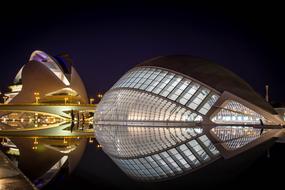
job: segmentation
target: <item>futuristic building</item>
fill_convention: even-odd
[[[225,160],[231,158],[284,133],[282,126],[284,122],[283,117],[276,113],[274,109],[244,81],[233,73],[218,65],[206,60],[194,57],[180,55],[182,56],[170,56],[154,58],[136,66],[125,74],[120,79],[104,96],[95,113],[94,125],[96,138],[102,146],[104,151],[127,175],[136,180],[143,181],[161,181],[175,178],[192,172],[214,163],[218,160]]]
[[[10,86],[11,92],[5,94],[8,98],[5,103],[30,103],[35,102],[35,96],[39,97],[38,98],[39,102],[46,103],[59,103],[64,102],[68,100],[69,103],[88,103],[87,93],[84,85],[81,79],[73,65],[73,62],[71,58],[68,54],[64,53],[53,57],[41,51],[34,51],[31,55],[27,64],[24,65],[18,72],[14,80],[12,85]]]
[[[94,105],[89,104],[85,86],[79,75],[73,65],[73,62],[69,55],[65,53],[60,54],[56,56],[51,56],[41,51],[34,51],[31,55],[28,62],[19,70],[13,82],[9,87],[11,91],[5,94],[4,98],[5,100],[4,104],[0,104],[0,125],[0,130],[11,129],[35,127],[44,127],[62,123],[68,120],[76,117],[79,120],[83,118],[86,120],[93,116],[94,109]]]

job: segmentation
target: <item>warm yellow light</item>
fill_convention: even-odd
[[[66,104],[68,100],[68,97],[66,97],[64,98],[65,104]]]
[[[38,104],[40,97],[39,98],[40,93],[38,92],[34,92],[34,93],[36,104]]]
[[[90,103],[91,105],[94,101],[94,98],[90,98]]]
[[[37,138],[34,139],[34,144],[38,144]]]

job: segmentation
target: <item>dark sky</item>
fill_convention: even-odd
[[[204,3],[196,4],[173,1],[174,3],[97,3],[75,4],[71,3],[63,4],[50,3],[43,5],[37,3],[26,5],[20,10],[16,10],[13,5],[7,6],[1,5],[0,22],[0,57],[1,63],[0,86],[2,90],[12,81],[18,69],[26,63],[32,51],[39,49],[53,55],[63,51],[71,54],[77,69],[84,81],[90,96],[94,96],[97,92],[107,90],[124,73],[135,65],[145,60],[156,56],[176,54],[188,54],[207,58],[231,70],[240,76],[253,86],[260,94],[264,95],[264,84],[270,84],[270,99],[277,101],[285,101],[283,85],[284,81],[283,77],[285,66],[283,57],[284,51],[285,32],[283,28],[285,15],[284,7],[280,4],[236,4],[232,2],[228,4],[210,4]]]

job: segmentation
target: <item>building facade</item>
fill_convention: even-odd
[[[272,107],[245,82],[233,73],[218,65],[206,60],[189,56],[168,56],[154,58],[136,66],[121,77],[105,95],[99,104],[95,113],[94,124],[96,138],[102,146],[104,151],[127,175],[136,180],[143,181],[158,181],[171,179],[197,170],[220,159],[228,159],[276,136],[284,121],[282,117],[276,113]]]
[[[89,103],[85,86],[82,80],[74,67],[72,59],[68,54],[64,53],[55,56],[51,56],[41,51],[36,50],[32,53],[28,61],[18,72],[11,86],[9,86],[10,92],[5,93],[4,102],[0,108],[0,130],[13,130],[37,127],[45,127],[53,125],[57,125],[75,117],[79,120],[88,119],[92,118],[91,112],[94,112],[94,105],[89,105]]]

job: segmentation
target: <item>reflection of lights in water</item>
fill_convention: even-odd
[[[103,145],[99,144],[98,143],[97,148],[102,148],[102,146]]]
[[[19,156],[20,154],[20,152],[16,145],[8,138],[7,137],[3,137],[1,142],[1,146],[5,147],[6,149],[7,147],[7,150],[3,152],[6,154],[15,156]]]
[[[68,158],[68,156],[66,155],[64,156],[57,162],[46,172],[41,176],[37,178],[34,182],[39,189],[46,185],[47,183],[51,181],[60,170],[65,163],[67,162]]]
[[[0,138],[0,145],[2,144],[1,142],[5,143],[5,146],[2,145],[4,151],[3,152],[9,156],[12,160],[16,166],[20,163],[22,166],[29,165],[24,171],[28,173],[28,177],[32,175],[37,179],[33,181],[37,187],[42,187],[48,184],[54,177],[58,177],[57,175],[61,170],[62,168],[66,169],[70,172],[74,170],[75,166],[78,164],[80,156],[77,155],[83,155],[84,149],[90,137],[85,136],[81,138],[76,138],[79,136],[71,137],[52,137],[30,136],[28,137],[12,137],[11,139],[16,145],[20,144],[21,149],[15,148],[10,145],[11,144],[6,142],[10,139],[4,137]],[[41,164],[33,164],[33,161],[40,157]],[[24,153],[26,152],[30,154],[26,157],[25,155],[21,157],[20,153]],[[69,157],[73,164],[68,163]],[[62,160],[58,160],[59,156],[61,156]],[[95,140],[94,138],[90,140]]]
[[[38,144],[37,138],[34,138],[34,144]]]
[[[20,156],[20,152],[18,148],[9,148],[9,149],[6,153],[10,155]],[[1,189],[1,188],[0,187],[0,189]]]
[[[69,145],[71,146],[67,146],[66,149],[67,150],[60,150],[61,153],[66,154],[67,154],[75,150],[77,146],[73,145]]]
[[[95,141],[91,138],[89,138],[89,143],[93,143]]]

